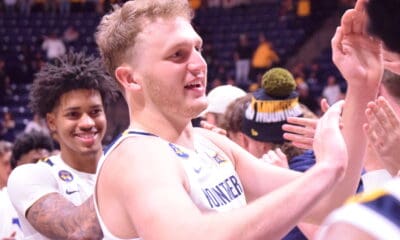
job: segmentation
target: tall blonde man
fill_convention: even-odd
[[[190,24],[192,13],[186,0],[136,0],[127,2],[110,14],[104,16],[98,28],[96,40],[107,67],[119,84],[129,107],[130,119],[129,129],[106,151],[98,166],[95,196],[99,221],[106,239],[271,239],[280,239],[300,221],[318,223],[333,209],[343,203],[344,199],[354,193],[360,177],[365,142],[356,138],[362,131],[362,125],[365,119],[362,114],[367,102],[375,97],[378,81],[370,81],[368,68],[352,69],[349,90],[356,98],[350,97],[343,111],[343,138],[339,126],[339,117],[342,110],[340,102],[329,110],[317,129],[315,148],[318,163],[304,174],[268,165],[256,160],[247,152],[223,136],[206,130],[194,129],[190,121],[207,107],[205,92],[207,80],[207,66],[201,54],[202,40]],[[357,61],[358,54],[348,54],[343,61]],[[352,146],[351,151],[346,152],[346,144]],[[363,89],[353,86],[363,84]],[[307,192],[302,191],[303,186],[307,186]]]

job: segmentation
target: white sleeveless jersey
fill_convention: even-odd
[[[226,156],[219,153],[216,146],[209,140],[197,134],[194,141],[195,151],[186,148],[166,141],[165,142],[182,163],[189,181],[190,191],[189,193],[191,198],[196,205],[202,212],[220,211],[228,211],[246,205],[245,196],[242,185],[232,163]],[[129,137],[134,137],[140,135],[147,135],[150,137],[158,137],[148,133],[128,129],[113,143],[109,146],[99,163],[97,173],[99,173],[104,162],[109,154],[125,139]],[[111,240],[121,240],[111,233],[105,225],[98,210],[96,194],[94,194],[96,212],[104,235],[104,239]]]
[[[95,174],[90,174],[77,171],[65,164],[59,155],[45,159],[34,164],[25,164],[20,166],[13,170],[8,182],[10,198],[18,214],[21,227],[26,239],[33,240],[49,239],[37,232],[25,217],[26,211],[40,198],[47,194],[56,192],[62,195],[77,206],[82,204],[86,200],[93,194],[95,179]]]
[[[400,239],[400,178],[389,181],[384,187],[372,191],[359,194],[349,200],[347,204],[330,214],[321,228],[322,230],[318,235],[317,239],[323,240],[328,228],[335,223],[347,223],[371,235],[376,239],[383,240],[389,240]]]

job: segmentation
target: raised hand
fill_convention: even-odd
[[[397,157],[400,156],[400,148],[397,146],[400,141],[400,120],[395,113],[395,112],[388,102],[384,97],[380,97],[374,102],[370,102],[366,111],[365,111],[368,123],[364,124],[364,129],[370,143],[374,148],[377,154],[387,170],[394,176],[397,174],[400,169],[400,162]]]
[[[288,161],[286,156],[279,147],[274,150],[270,150],[265,154],[262,156],[261,160],[268,163],[281,167],[286,168],[288,168]]]
[[[318,122],[314,138],[313,147],[316,157],[320,163],[324,161],[329,164],[338,165],[343,169],[342,174],[344,174],[347,166],[348,158],[346,144],[342,135],[340,128],[340,118],[344,102],[343,100],[338,102],[331,106],[328,110]]]
[[[383,54],[384,68],[391,71],[392,72],[398,74],[400,74],[400,55],[397,53],[396,53],[383,49]]]
[[[299,148],[306,149],[312,149],[316,126],[317,128],[318,119],[313,119],[301,117],[289,117],[287,120],[289,124],[284,124],[282,127],[283,130],[287,132],[283,136],[286,140],[291,141],[293,145]],[[328,110],[330,106],[325,98],[322,98],[320,104],[321,109],[324,113]]]
[[[349,86],[362,87],[377,87],[382,76],[383,72],[383,62],[381,42],[369,36],[366,32],[366,27],[367,17],[364,8],[365,0],[358,0],[355,8],[347,11],[342,17],[341,26],[337,28],[336,32],[331,42],[333,54],[332,56],[333,61],[347,81]]]
[[[316,126],[317,128],[318,119],[312,119],[300,117],[290,117],[286,120],[291,124],[283,124],[282,129],[287,132],[282,136],[287,140],[291,141],[293,145],[299,148],[306,149],[312,149]]]
[[[1,238],[1,240],[15,240],[16,238],[16,232],[15,231],[8,237]]]

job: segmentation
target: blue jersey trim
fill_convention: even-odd
[[[369,202],[364,202],[361,204],[369,208],[378,213],[389,220],[393,223],[398,227],[400,228],[400,201],[393,196],[388,194],[380,197]]]

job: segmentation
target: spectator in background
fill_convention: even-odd
[[[53,31],[49,36],[45,36],[42,45],[42,49],[46,52],[46,56],[47,60],[52,61],[59,57],[60,57],[66,53],[66,48],[64,43],[61,38],[58,37],[56,32]]]
[[[297,91],[299,94],[299,101],[303,104],[311,111],[315,114],[319,115],[320,113],[320,109],[317,101],[310,93],[310,89],[307,83],[305,81],[297,86]]]
[[[47,13],[51,13],[49,14],[55,15],[58,9],[59,2],[57,1],[59,0],[46,0],[44,1],[45,3],[45,12]]]
[[[235,86],[229,85],[223,85],[215,88],[210,91],[207,96],[208,108],[201,114],[205,119],[206,121],[220,128],[223,120],[223,116],[228,105],[236,99],[245,96],[246,92],[239,88]]]
[[[5,68],[5,61],[4,59],[0,57],[0,105],[4,101],[7,95],[9,95],[8,96],[12,94],[11,84],[11,80]]]
[[[286,19],[286,15],[293,11],[293,0],[282,0],[280,4],[279,15],[281,21]]]
[[[252,53],[253,51],[249,44],[247,34],[242,33],[239,37],[239,42],[238,42],[234,52],[234,57],[236,76],[235,74],[236,80],[236,85],[240,87],[246,87],[249,83],[250,62]]]
[[[13,142],[15,138],[16,132],[16,122],[15,122],[13,114],[9,111],[5,111],[7,112],[4,112],[3,120],[4,121],[0,122],[0,140],[5,140],[11,142]]]
[[[278,55],[273,48],[272,43],[267,40],[264,34],[265,33],[259,33],[258,38],[258,45],[256,49],[253,54],[251,63],[253,75],[252,73],[252,79],[261,79],[262,75],[270,68],[280,61],[280,59]]]
[[[21,15],[26,16],[30,16],[31,11],[33,3],[34,0],[19,0],[19,11]]]
[[[202,5],[202,0],[189,0],[190,7],[194,10],[195,10],[199,9]]]
[[[311,14],[311,1],[309,0],[299,0],[297,3],[297,9],[296,13],[298,17],[305,18],[310,16]]]
[[[38,132],[42,132],[44,134],[48,135],[50,134],[45,121],[43,118],[41,118],[39,114],[35,113],[33,116],[32,120],[27,123],[24,130],[25,133],[29,133],[34,131]]]
[[[84,10],[87,12],[89,12],[93,13],[97,11],[99,3],[99,0],[87,0],[83,2],[84,6]]]
[[[16,10],[16,6],[17,0],[4,0],[5,10],[6,10],[6,14],[11,15],[13,15],[14,14]]]
[[[212,8],[213,7],[220,7],[221,5],[221,0],[207,0],[207,6]]]
[[[0,140],[0,190],[4,188],[7,184],[7,181],[9,176],[11,172],[11,164],[12,148],[13,146],[11,142]]]
[[[80,35],[76,28],[72,25],[71,25],[67,27],[63,33],[63,41],[68,44],[70,44],[76,42],[78,40]]]
[[[32,163],[36,163],[38,160],[43,159],[53,154],[54,148],[54,144],[52,139],[49,135],[42,132],[32,131],[33,132],[23,133],[17,136],[15,140],[13,149],[12,151],[11,166],[13,169],[18,166],[25,164]]]
[[[327,84],[324,88],[322,92],[322,97],[326,99],[329,105],[333,105],[333,104],[341,99],[343,99],[343,95],[341,91],[340,87],[336,80],[336,77],[333,75],[329,75],[327,79]]]
[[[71,9],[71,5],[70,0],[60,0],[59,3],[59,10],[61,15],[65,16],[69,16]]]
[[[262,83],[263,87],[252,94],[239,99],[230,105],[225,113],[222,127],[226,127],[229,137],[260,160],[272,164],[297,171],[303,172],[307,170],[315,164],[315,157],[313,152],[309,150],[305,151],[284,140],[283,135],[282,125],[286,123],[288,117],[294,117],[303,116],[303,110],[297,99],[298,94],[295,91],[296,86],[294,78],[286,69],[280,68],[274,68],[265,73]],[[297,228],[292,229],[289,234],[282,239],[286,240],[292,239],[301,240],[305,240],[313,235],[316,228],[312,225],[300,224],[302,232]]]
[[[35,53],[32,60],[31,65],[32,70],[34,73],[39,72],[42,67],[46,62],[41,52],[39,52],[39,51]]]

